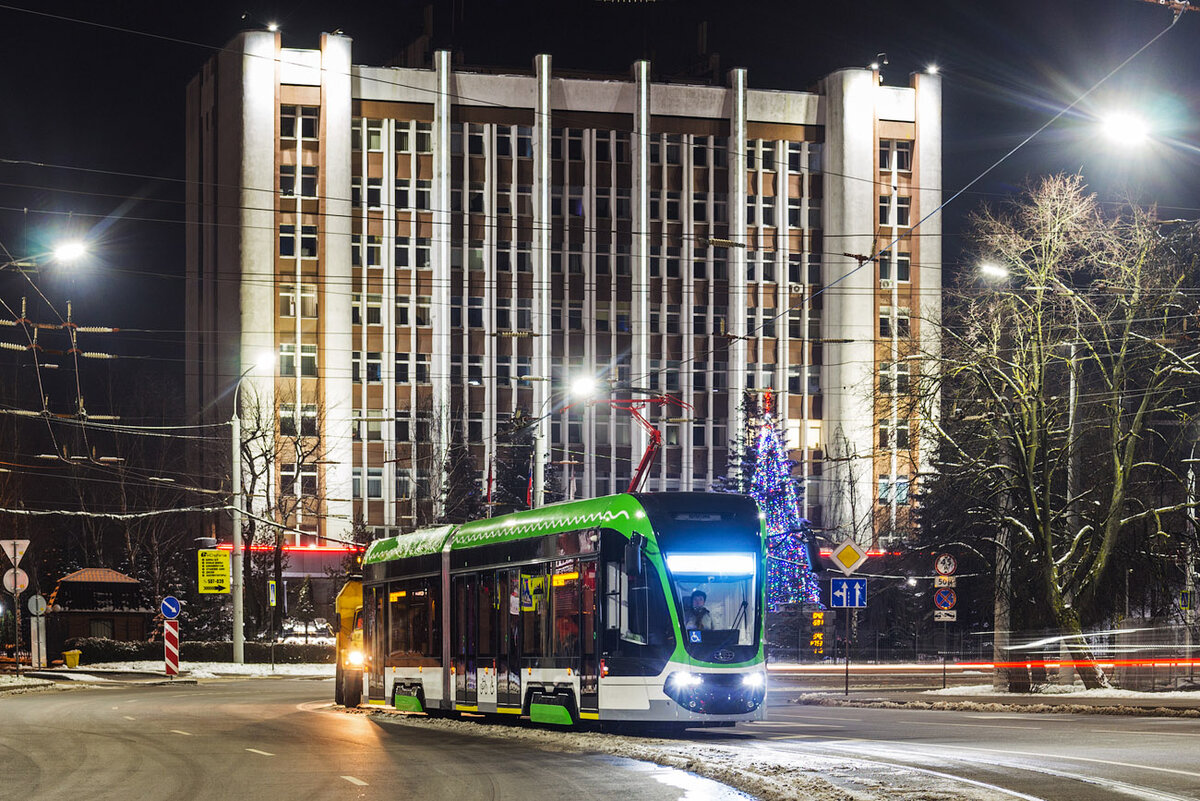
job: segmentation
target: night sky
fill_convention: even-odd
[[[266,5],[205,3],[188,13],[172,2],[47,2],[0,8],[0,52],[5,53],[5,110],[0,122],[0,240],[14,258],[39,253],[66,232],[90,237],[95,256],[69,274],[47,268],[40,279],[52,297],[75,299],[77,321],[141,329],[112,340],[112,349],[176,371],[182,370],[184,89],[206,59],[241,30],[279,22],[286,47],[316,47],[321,32],[339,29],[354,39],[355,64],[389,63],[421,30],[423,2]],[[948,198],[1172,22],[1169,9],[1138,0],[1008,0],[1004,2],[721,2],[672,0],[657,3],[496,0],[460,0],[437,5],[434,44],[463,51],[467,65],[529,67],[535,53],[552,53],[555,68],[626,74],[633,59],[651,57],[656,79],[683,74],[696,55],[697,25],[707,19],[709,50],[721,56],[721,68],[746,67],[753,88],[804,90],[835,68],[866,65],[886,51],[885,83],[907,85],[908,73],[936,62],[944,77],[944,190]],[[1032,174],[1079,169],[1105,199],[1128,195],[1166,207],[1161,216],[1200,218],[1200,13],[1188,12],[1173,29],[1090,97],[944,211],[947,267],[957,266],[966,216],[982,202],[998,202]],[[1159,139],[1137,151],[1109,146],[1096,135],[1095,117],[1118,106],[1147,116]]]

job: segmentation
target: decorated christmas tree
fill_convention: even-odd
[[[789,603],[803,603],[819,605],[819,588],[807,556],[803,538],[809,534],[809,523],[799,515],[796,489],[791,474],[792,464],[772,414],[771,395],[767,393],[761,423],[755,443],[755,461],[750,483],[750,493],[765,516],[767,539],[767,601],[772,606]]]

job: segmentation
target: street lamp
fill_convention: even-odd
[[[241,453],[241,424],[239,406],[240,394],[243,380],[254,370],[267,368],[273,364],[274,354],[264,352],[238,378],[234,388],[231,421],[231,475],[233,535],[232,540],[232,570],[231,583],[233,627],[232,639],[234,664],[244,664],[244,611],[242,518]]]
[[[1136,115],[1124,112],[1111,113],[1102,119],[1102,126],[1104,133],[1109,140],[1120,145],[1139,145],[1149,137],[1149,129],[1145,121]]]
[[[546,419],[550,415],[546,408],[557,397],[573,398],[579,400],[590,398],[596,390],[596,380],[590,376],[580,376],[575,378],[566,392],[550,393],[543,402],[533,422],[534,428],[534,466],[532,508],[543,506],[545,490],[545,455],[543,451]]]

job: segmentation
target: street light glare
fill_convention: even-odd
[[[574,380],[571,386],[571,395],[578,398],[590,397],[594,392],[596,387],[595,380],[589,376],[584,376]]]
[[[1103,121],[1103,128],[1107,137],[1114,142],[1121,144],[1138,144],[1144,141],[1149,135],[1149,131],[1145,121],[1133,114],[1119,112],[1107,116]]]
[[[267,27],[269,32],[277,32],[279,28],[278,23],[273,21],[268,23]]]
[[[79,241],[71,241],[59,245],[54,251],[54,255],[57,260],[61,262],[71,262],[83,256],[86,252],[86,247],[84,243]]]
[[[268,350],[264,350],[256,355],[253,363],[254,367],[263,370],[273,367],[274,363],[274,353]]]
[[[939,71],[939,67],[935,64],[931,64],[927,66],[927,73],[931,75],[936,75]]]
[[[1001,280],[1009,276],[1009,272],[1006,267],[993,263],[985,263],[980,266],[979,271],[984,277],[995,280]]]

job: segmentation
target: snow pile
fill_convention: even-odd
[[[800,739],[790,745],[746,738],[747,728],[690,730],[673,739],[564,730],[411,716],[385,709],[377,708],[349,711],[370,714],[382,722],[415,727],[429,727],[463,736],[517,739],[530,746],[546,750],[590,754],[606,754],[684,770],[725,784],[763,801],[925,801],[982,801],[996,798],[993,790],[966,785],[941,774],[855,757],[836,757],[813,754]]]
[[[1200,706],[1188,708],[1121,704],[1108,705],[1073,703],[1059,700],[1050,703],[1006,702],[1005,694],[979,693],[980,697],[989,696],[993,701],[942,701],[858,699],[822,694],[805,694],[789,700],[793,704],[838,707],[951,711],[993,712],[1040,714],[1048,713],[1191,718],[1200,717]],[[1144,696],[1151,698],[1179,694],[1133,693],[1134,698]],[[1013,694],[1008,697],[1029,699],[1038,697],[1038,694]],[[1200,703],[1200,697],[1191,694],[1192,699]],[[1089,697],[1080,692],[1079,699]],[[1060,693],[1058,699],[1064,698]]]
[[[982,684],[924,691],[924,695],[975,696],[992,696],[1029,698],[1050,695],[1084,699],[1090,698],[1137,699],[1153,700],[1174,699],[1183,699],[1196,700],[1200,706],[1200,691],[1166,691],[1156,692],[1128,690],[1112,688],[1084,689],[1082,684],[1068,685],[1043,685],[1037,692],[1023,693],[1005,693],[996,691],[991,684]]]
[[[265,677],[276,676],[305,677],[334,677],[336,665],[315,663],[295,664],[242,664],[219,662],[185,661],[180,662],[180,675],[192,678],[214,678],[223,676]],[[111,672],[144,673],[165,676],[165,669],[163,660],[139,660],[90,664],[80,670],[96,672]]]
[[[0,674],[0,693],[16,690],[39,687],[43,687],[54,684],[52,681],[24,676],[19,677],[14,674]]]

